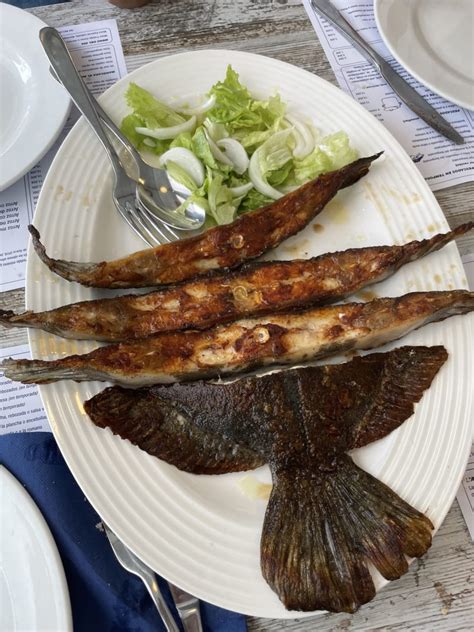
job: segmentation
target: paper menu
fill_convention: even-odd
[[[23,287],[25,278],[26,254],[28,239],[27,225],[32,222],[35,207],[45,176],[60,145],[78,117],[77,110],[73,109],[64,129],[52,148],[33,169],[22,178],[0,194],[0,292]],[[99,94],[127,73],[125,62],[115,19],[91,23],[59,28],[83,79],[94,94]]]
[[[444,117],[457,129],[466,140],[465,145],[456,145],[443,137],[418,118],[397,96],[373,66],[335,29],[325,20],[317,15],[312,8],[310,0],[302,1],[341,88],[372,113],[398,140],[417,165],[432,190],[437,190],[457,184],[474,180],[474,112],[462,109],[432,92],[408,74],[406,70],[395,61],[382,41],[375,22],[372,0],[331,0],[334,5],[361,36],[365,40]]]

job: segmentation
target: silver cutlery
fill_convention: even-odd
[[[160,591],[155,573],[130,551],[108,526],[102,522],[106,534],[116,558],[123,567],[130,572],[141,578],[154,602],[166,628],[167,632],[179,632],[179,629]]]
[[[195,597],[177,587],[170,583],[168,583],[172,595],[181,620],[184,628],[185,632],[203,632],[200,613],[199,600]]]
[[[111,162],[114,173],[113,200],[117,209],[130,226],[150,245],[172,241],[179,238],[173,229],[183,230],[198,229],[205,220],[205,211],[196,205],[190,205],[185,215],[174,212],[183,199],[173,190],[165,170],[152,168],[140,159],[136,164],[146,172],[148,181],[141,171],[137,182],[126,173],[102,125],[100,116],[96,108],[98,104],[89,92],[79,74],[59,33],[51,27],[46,27],[40,30],[40,39],[57,77],[68,92],[80,111],[88,121],[104,147]],[[102,111],[106,118],[107,125],[111,124],[111,130],[129,150],[129,144],[107,115]],[[131,156],[140,158],[132,147]]]
[[[361,54],[366,59],[375,66],[382,76],[405,104],[427,124],[441,134],[456,144],[461,144],[465,142],[461,135],[414,89],[370,46],[366,43],[334,6],[329,0],[311,0],[311,5],[314,11],[323,17],[348,39]]]
[[[163,186],[168,187],[169,183],[165,170],[152,167],[143,160],[139,153],[129,141],[85,86],[95,110],[101,120],[120,143],[131,156],[135,167],[136,175],[130,175],[140,186],[140,197],[136,200],[140,205],[145,206],[142,200],[147,198],[150,194],[155,196],[159,191],[159,200],[154,200],[154,204],[159,203],[162,198],[166,197],[161,190]],[[192,229],[197,230],[205,222],[205,210],[196,205],[190,205],[186,210],[186,215],[195,222]],[[54,79],[62,85],[61,82],[54,69],[50,67],[50,72]],[[145,180],[145,183],[154,182],[154,185],[149,190],[142,185],[141,180]],[[149,207],[149,212],[153,213],[153,203]],[[181,191],[176,193],[181,198]],[[121,165],[127,170],[127,165]],[[187,193],[182,195],[187,198]]]

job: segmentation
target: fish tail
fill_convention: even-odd
[[[21,322],[17,324],[15,321],[18,317],[16,313],[11,310],[0,309],[0,324],[6,327],[10,327],[23,326]]]
[[[418,241],[413,241],[403,245],[402,247],[404,255],[401,264],[418,259],[438,250],[442,248],[455,239],[468,232],[474,228],[474,222],[467,222],[444,234],[437,234],[430,238]]]
[[[374,597],[376,590],[367,564],[372,563],[386,579],[400,578],[409,567],[405,556],[420,557],[430,548],[433,525],[429,519],[400,498],[388,487],[356,466],[348,455],[338,457],[338,464],[329,472],[292,470],[274,473],[272,491],[264,522],[261,544],[261,566],[264,577],[288,609],[306,611],[322,609],[335,612],[354,612]]]
[[[27,226],[32,238],[32,242],[35,252],[44,264],[53,272],[65,279],[71,281],[76,281],[84,285],[94,285],[90,279],[97,270],[100,264],[85,262],[78,262],[54,259],[47,255],[45,247],[40,240],[40,233],[32,224]]]
[[[413,293],[400,297],[399,306],[405,304],[408,310],[417,308],[419,298],[422,302],[426,297],[426,304],[431,313],[425,322],[432,322],[441,321],[449,317],[456,315],[460,315],[474,311],[474,292],[466,290],[449,290],[451,291],[425,292]]]
[[[339,170],[342,178],[342,182],[340,188],[345,188],[355,183],[368,173],[369,170],[372,163],[380,157],[384,153],[382,151],[371,156],[361,158],[356,160]]]
[[[4,310],[0,309],[0,324],[6,327],[12,328],[13,327],[26,327],[47,329],[45,322],[41,322],[42,313],[37,313],[30,311],[28,311],[18,314],[10,310]]]
[[[7,358],[0,364],[0,368],[4,373],[5,377],[11,380],[29,384],[34,383],[41,384],[53,382],[64,379],[75,380],[76,382],[95,379],[93,373],[86,367],[78,366],[77,362],[73,364],[66,361],[76,356],[71,356],[63,360],[47,361],[22,359],[18,360],[11,358]]]

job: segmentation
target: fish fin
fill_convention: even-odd
[[[405,256],[401,260],[397,268],[407,262],[419,259],[431,253],[439,250],[452,241],[470,231],[474,228],[474,222],[467,222],[446,233],[442,233],[436,234],[429,238],[418,241],[411,241],[400,247],[404,250]]]
[[[387,435],[399,426],[414,413],[414,406],[421,398],[425,390],[429,388],[435,376],[448,357],[446,349],[442,346],[425,347],[421,346],[401,347],[386,354],[372,354],[361,359],[366,362],[375,361],[382,356],[386,358],[382,370],[382,376],[379,382],[378,389],[369,408],[353,428],[352,442],[347,449],[362,447]]]
[[[287,609],[303,611],[326,610],[336,612],[354,612],[374,597],[375,588],[369,568],[370,562],[388,579],[398,578],[408,570],[408,564],[405,555],[420,557],[431,545],[431,531],[433,527],[429,519],[402,500],[388,487],[357,467],[348,456],[339,459],[333,472],[319,472],[292,470],[274,473],[273,487],[265,518],[261,541],[261,567],[263,576],[279,597]]]
[[[97,271],[101,267],[102,263],[79,262],[69,261],[58,259],[53,259],[47,255],[45,247],[40,240],[40,233],[33,225],[29,225],[28,229],[31,235],[33,247],[36,253],[43,263],[53,272],[65,279],[71,281],[75,281],[85,285],[93,285],[93,278]]]
[[[9,328],[17,326],[14,321],[14,320],[17,316],[17,314],[11,310],[8,310],[0,309],[0,324],[4,326]]]
[[[7,379],[27,384],[42,384],[56,381],[62,379],[81,379],[77,375],[77,371],[71,368],[61,366],[61,360],[57,361],[47,361],[23,359],[5,358],[0,364],[0,368]],[[83,379],[91,379],[84,375]]]
[[[16,313],[10,310],[4,310],[0,309],[0,324],[6,327],[12,328],[13,327],[19,327],[40,328],[47,331],[51,330],[48,326],[46,319],[41,320],[44,313],[41,312],[37,313],[29,310],[21,313]]]
[[[161,459],[185,471],[197,474],[217,474],[254,469],[264,464],[265,460],[251,450],[218,435],[198,428],[184,416],[179,414],[173,406],[153,395],[147,390],[130,390],[112,386],[85,402],[84,407],[94,424],[102,428],[109,427],[113,433],[129,441],[151,455]]]

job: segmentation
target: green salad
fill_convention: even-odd
[[[183,206],[193,202],[206,209],[209,224],[224,224],[233,221],[237,215],[266,205],[321,174],[342,167],[357,158],[357,153],[350,145],[349,139],[343,131],[320,137],[313,125],[290,113],[278,94],[263,100],[255,99],[241,82],[237,73],[228,65],[225,79],[217,83],[193,105],[184,102],[171,106],[159,101],[149,92],[133,83],[129,85],[125,97],[132,112],[124,118],[121,125],[122,131],[140,152],[150,152],[159,156],[159,164],[166,168],[171,180],[177,182],[191,194]]]

